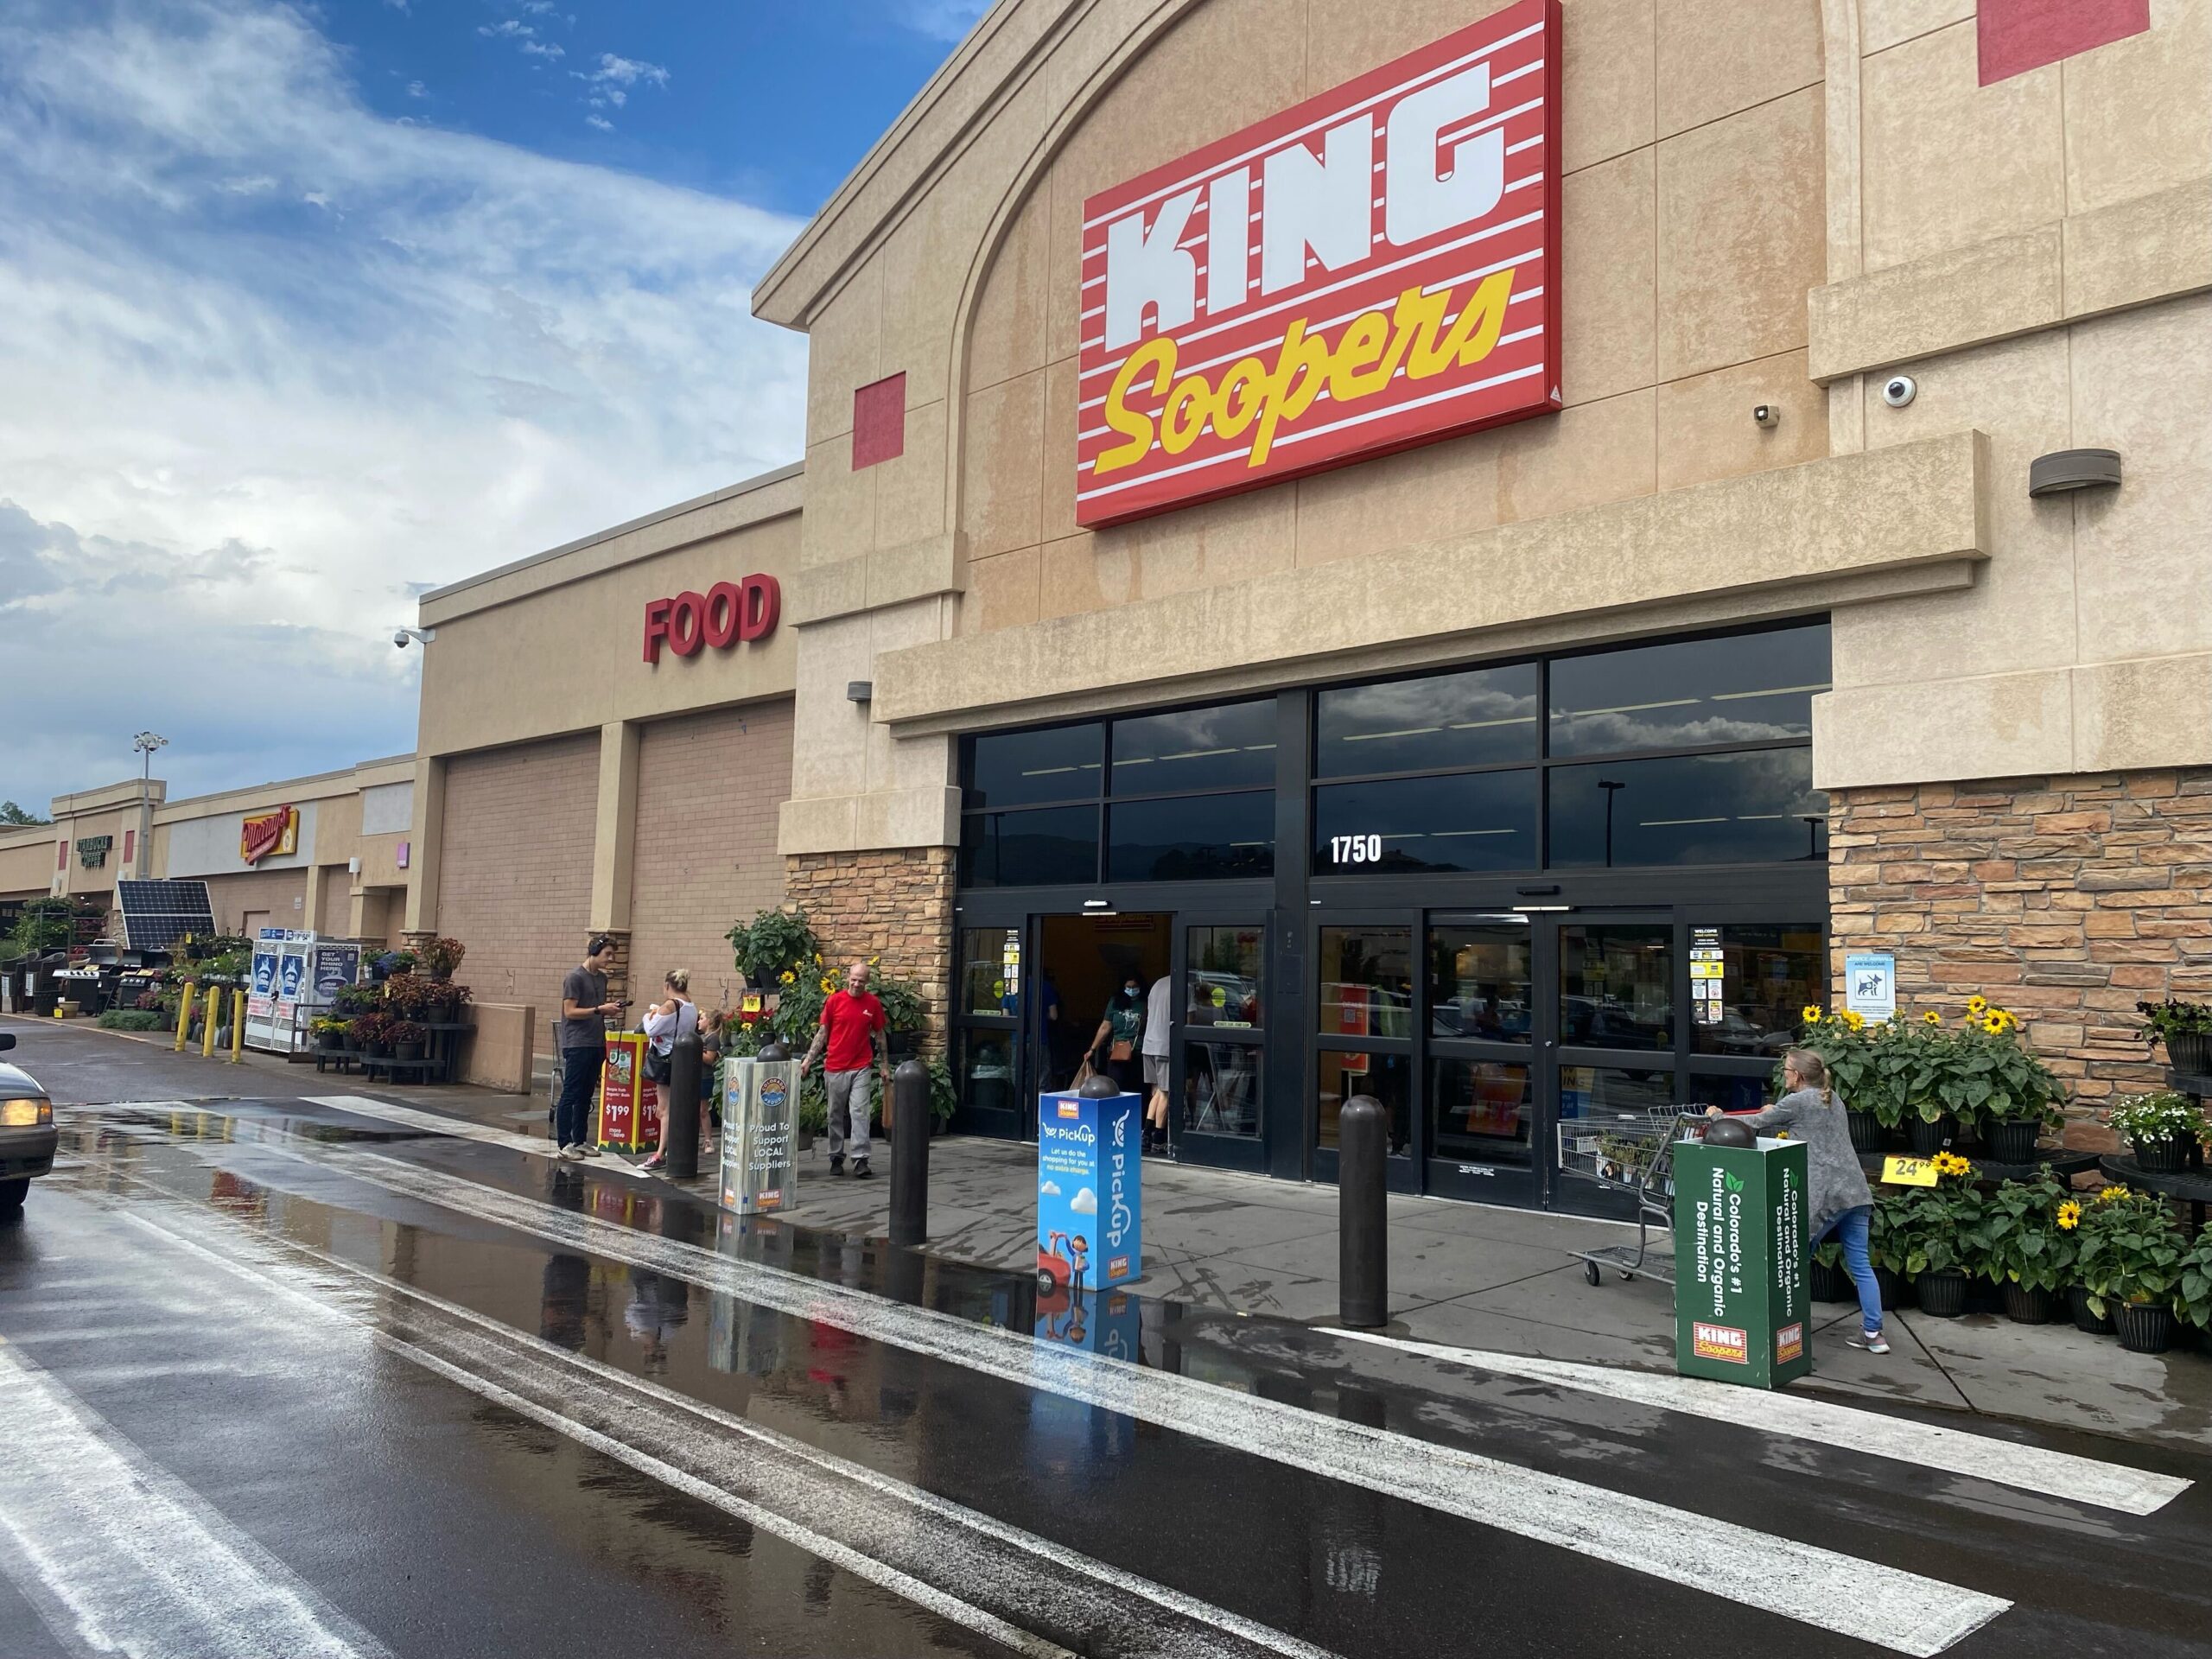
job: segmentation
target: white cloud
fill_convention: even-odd
[[[1052,1180],[1046,1179],[1039,1186],[1039,1195],[1045,1197],[1058,1197],[1062,1195],[1063,1189]]]
[[[410,98],[418,99],[425,98],[427,94],[424,83],[418,79],[409,81],[405,89],[407,94]]]
[[[585,118],[586,124],[602,131],[614,131],[613,124],[596,114],[588,113]]]
[[[525,15],[543,15],[554,11],[554,0],[524,0],[519,9]]]
[[[174,740],[162,767],[180,790],[257,781],[412,746],[416,658],[389,645],[420,583],[447,582],[790,460],[801,445],[804,341],[750,318],[749,284],[799,226],[752,207],[372,113],[347,79],[343,55],[292,8],[247,0],[180,0],[118,9],[0,8],[0,496],[1,662],[7,664],[9,741],[0,747],[0,795],[29,802],[130,773],[129,734],[151,723]]]
[[[1087,1186],[1080,1189],[1070,1203],[1070,1211],[1075,1214],[1095,1216],[1097,1212],[1097,1198],[1094,1190]]]
[[[626,87],[642,82],[664,86],[669,83],[670,72],[664,67],[648,62],[632,60],[609,53],[601,54],[598,69],[587,74],[575,71],[588,80]]]
[[[532,41],[524,42],[520,49],[526,55],[536,56],[556,60],[565,56],[565,49],[556,43],[542,42]]]
[[[480,25],[476,33],[485,37],[527,39],[534,37],[536,32],[534,29],[515,19],[507,19],[494,24]]]
[[[962,41],[988,8],[992,0],[900,0],[899,16],[904,26],[925,36],[950,43]]]

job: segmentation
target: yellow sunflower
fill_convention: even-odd
[[[1993,1017],[2000,1022],[2000,1029],[2004,1031],[2011,1031],[2018,1028],[2018,1022],[2016,1017],[2009,1011],[2000,1008],[1993,1011]]]
[[[1862,1030],[1866,1023],[1863,1015],[1854,1010],[1846,1010],[1840,1017],[1843,1022],[1848,1029],[1855,1033]]]
[[[1996,1014],[1991,1014],[1982,1019],[1978,1022],[1980,1029],[1991,1035],[2000,1034],[2006,1029],[2003,1022]]]
[[[1966,1004],[1966,1012],[1970,1018],[1979,1020],[1987,1014],[1990,1006],[1986,998],[1978,995],[1968,999]]]
[[[1942,1015],[1935,1010],[1929,1010],[1923,1014],[1923,1022],[1932,1027],[1942,1025]]]
[[[793,971],[787,969],[780,975],[780,982],[785,984],[791,984],[795,982],[795,976]]]
[[[1808,1004],[1801,1008],[1801,1021],[1807,1025],[1818,1025],[1824,1017],[1824,1010],[1820,1006]]]
[[[2062,1204],[2058,1208],[2056,1217],[2058,1226],[2064,1230],[2072,1230],[2079,1225],[2082,1212],[2080,1204],[2070,1200]]]
[[[1947,1176],[1958,1176],[1972,1173],[1973,1166],[1968,1160],[1961,1155],[1947,1152],[1937,1153],[1931,1161],[1938,1174]]]
[[[2094,1195],[2096,1203],[2106,1203],[2126,1198],[2131,1196],[2130,1189],[2122,1185],[2115,1183],[2107,1185],[2100,1188]]]

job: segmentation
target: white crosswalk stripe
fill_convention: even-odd
[[[302,1096],[308,1103],[324,1106],[427,1133],[442,1134],[499,1147],[543,1159],[556,1160],[558,1150],[550,1138],[457,1119],[363,1096]],[[618,1156],[605,1155],[593,1164],[594,1173],[612,1173],[643,1180],[650,1178]]]

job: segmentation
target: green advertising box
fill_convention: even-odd
[[[1804,1143],[1763,1139],[1752,1147],[1712,1147],[1688,1141],[1674,1147],[1678,1372],[1765,1389],[1782,1386],[1811,1370],[1807,1244],[1808,1163]]]

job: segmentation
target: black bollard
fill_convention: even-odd
[[[699,1117],[701,1101],[702,1045],[696,1032],[678,1039],[671,1047],[670,1079],[665,1087],[663,1109],[666,1128],[663,1141],[666,1148],[664,1173],[672,1180],[695,1179],[698,1173]]]
[[[1383,1106],[1371,1096],[1359,1095],[1344,1103],[1338,1122],[1340,1250],[1340,1323],[1350,1328],[1377,1328],[1389,1323],[1385,1193],[1389,1120]]]
[[[893,1158],[889,1236],[895,1246],[918,1246],[927,1237],[928,1158],[930,1122],[930,1078],[925,1064],[912,1058],[898,1065],[893,1075],[892,1125]]]

